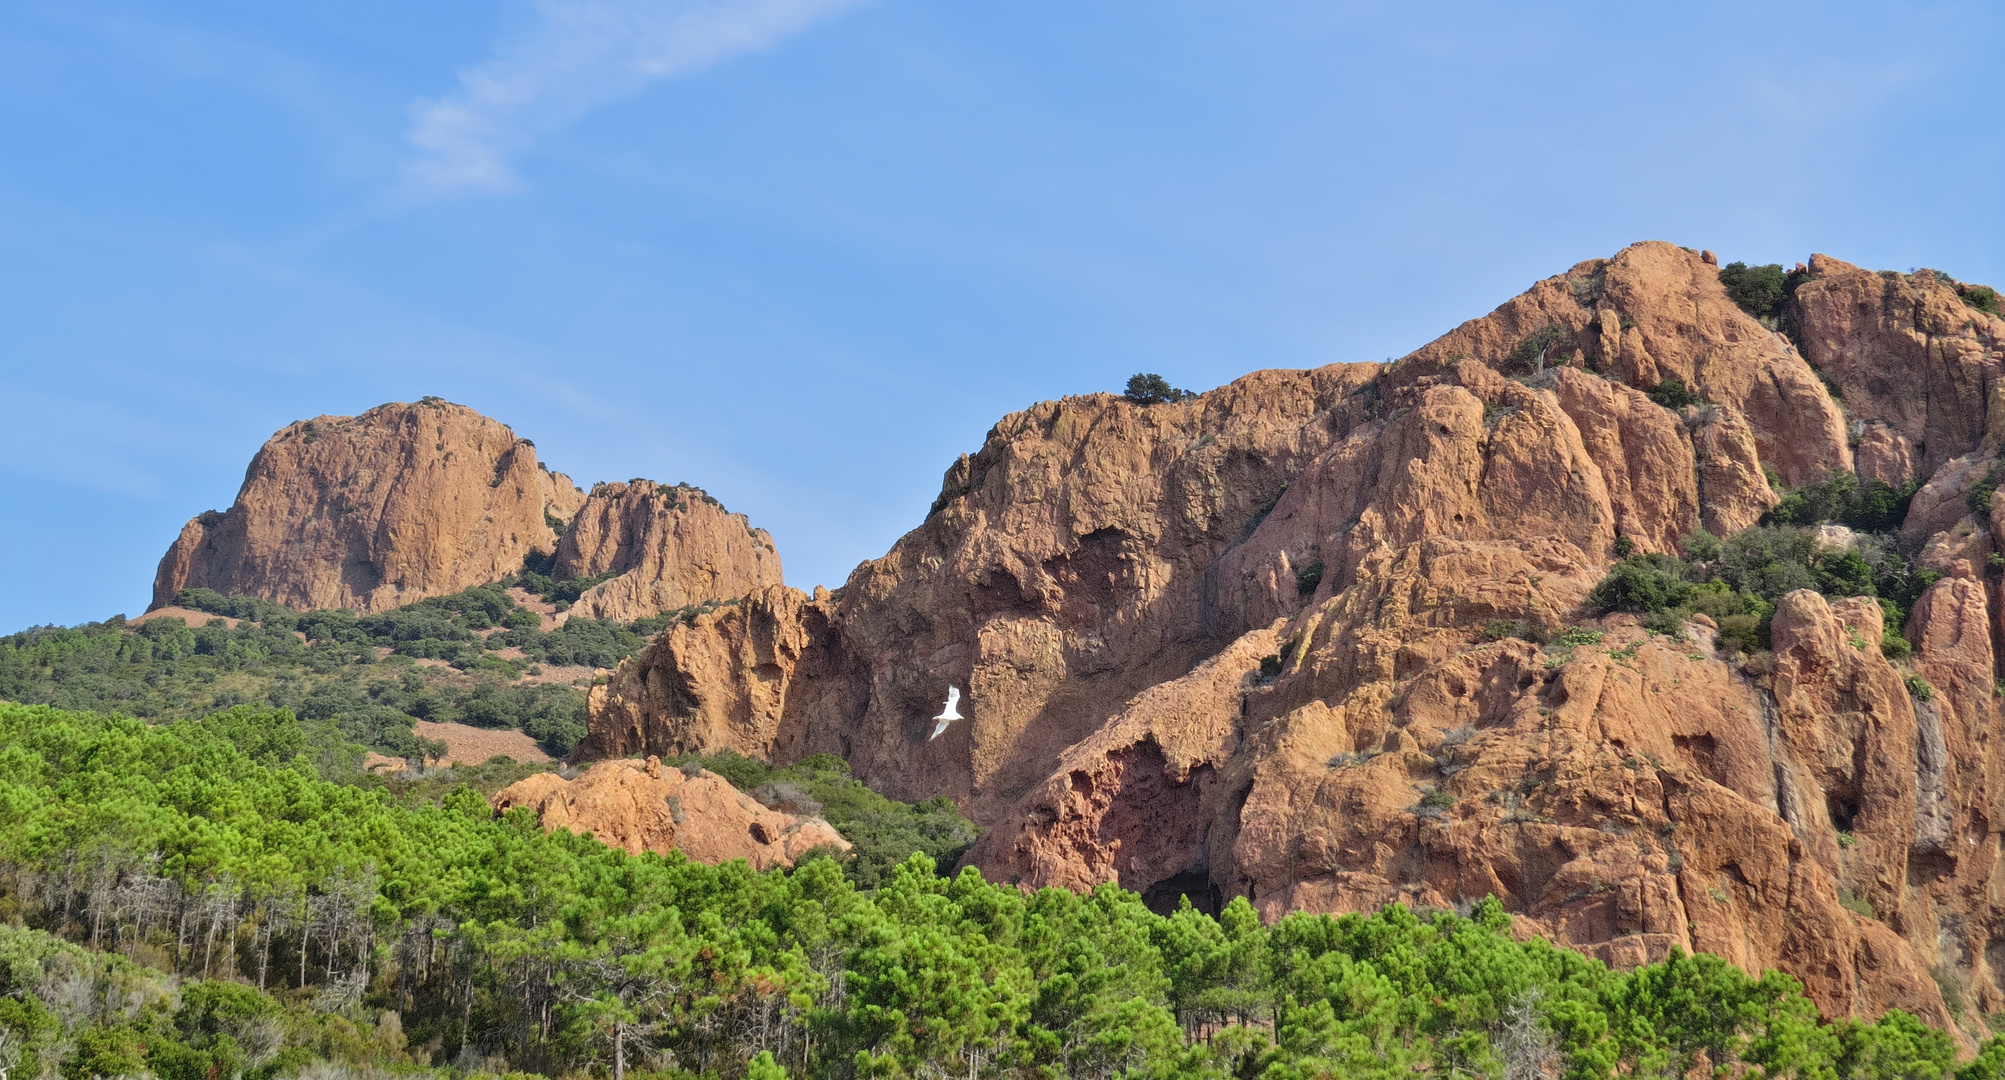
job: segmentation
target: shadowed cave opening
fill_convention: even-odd
[[[1222,911],[1224,904],[1220,891],[1212,882],[1207,871],[1186,871],[1149,886],[1142,891],[1143,902],[1153,912],[1162,916],[1171,915],[1178,909],[1181,899],[1188,896],[1193,907],[1206,914],[1216,917]]]

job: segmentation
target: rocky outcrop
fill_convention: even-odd
[[[955,463],[927,520],[829,596],[777,588],[670,629],[595,692],[585,756],[732,750],[783,761],[835,752],[869,783],[903,799],[949,794],[989,830],[967,859],[1002,880],[1080,888],[1113,880],[1162,904],[1247,896],[1264,912],[1358,910],[1394,899],[1450,907],[1497,894],[1528,929],[1624,965],[1692,947],[1796,974],[1831,1015],[1905,1008],[1947,1024],[1939,981],[1990,1012],[2005,1004],[2005,889],[1989,884],[2000,843],[1989,736],[2000,720],[1987,688],[1992,598],[1970,572],[1990,550],[1992,521],[1965,516],[1994,442],[1935,459],[1886,412],[1881,441],[1855,459],[1845,407],[1788,339],[1732,304],[1708,255],[1651,242],[1573,268],[1392,364],[1257,372],[1188,402],[1139,407],[1106,395],[1066,398],[1005,417],[978,452]],[[1755,524],[1786,488],[1852,468],[1897,471],[1901,456],[1972,463],[1915,501],[1917,516],[1969,541],[1939,553],[1951,573],[1914,608],[1912,672],[1883,657],[1878,604],[1792,593],[1775,615],[1774,652],[1757,663],[1716,651],[1707,619],[1665,638],[1583,603],[1618,551],[1675,551],[1698,526],[1724,535]],[[963,687],[966,721],[928,738],[948,686]]]
[[[152,607],[165,606],[181,589],[198,587],[263,597],[297,608],[351,608],[368,613],[497,580],[520,570],[531,551],[553,551],[559,528],[584,501],[569,479],[539,465],[534,447],[506,426],[463,406],[429,398],[416,404],[387,404],[353,417],[323,416],[289,425],[274,435],[253,459],[236,500],[227,511],[205,513],[190,521],[159,564]]]
[[[790,865],[817,846],[846,850],[852,846],[820,818],[801,818],[764,807],[720,776],[697,767],[664,767],[657,757],[644,761],[620,760],[601,762],[571,781],[552,773],[536,773],[501,790],[490,800],[498,815],[520,806],[532,810],[545,829],[565,828],[577,834],[589,834],[629,854],[681,852],[690,859],[709,864],[744,858],[757,870]]]
[[[1928,270],[1914,273],[1871,272],[1822,254],[1810,257],[1807,280],[1795,291],[1791,314],[1808,360],[1833,382],[1857,421],[1880,429],[1875,439],[1888,448],[1887,457],[1912,461],[1913,471],[1894,480],[1883,465],[1875,468],[1890,483],[1931,475],[1946,462],[1978,449],[1983,442],[2005,368],[2005,321],[1966,304],[1953,282]]]
[[[773,586],[719,609],[670,626],[646,650],[650,663],[621,665],[608,683],[591,689],[592,729],[573,757],[584,760],[642,752],[673,756],[731,748],[754,748],[765,756],[795,761],[810,752],[802,725],[781,725],[791,706],[793,714],[845,715],[864,707],[857,688],[862,672],[842,668],[843,652],[833,624],[835,606],[824,588],[811,598],[795,589]],[[822,703],[809,700],[821,690],[845,695],[844,700]],[[658,717],[677,715],[676,725],[659,725]]]
[[[1915,459],[1913,444],[1883,421],[1865,421],[1859,423],[1859,441],[1855,451],[1856,471],[1862,479],[1879,481],[1898,487],[1915,477],[1918,463]]]
[[[1431,614],[1411,601],[1496,588],[1498,571],[1520,572],[1516,557],[1436,541],[1419,561],[1384,568],[1362,604],[1332,600],[1277,679],[1262,681],[1248,657],[1281,630],[1259,630],[1191,676],[1149,690],[1092,740],[1068,753],[1066,769],[1025,799],[1019,819],[986,835],[970,860],[1023,884],[1086,888],[1108,880],[1143,889],[1159,902],[1247,895],[1270,917],[1292,910],[1358,911],[1392,901],[1451,908],[1493,894],[1519,915],[1521,926],[1623,966],[1660,959],[1674,946],[1716,952],[1754,971],[1777,966],[1796,975],[1827,1014],[1876,1013],[1897,1006],[1948,1024],[1923,954],[1894,931],[1915,916],[1900,906],[1915,805],[1910,772],[1855,768],[1884,754],[1913,755],[1914,716],[1899,678],[1877,652],[1851,643],[1877,633],[1878,610],[1863,601],[1830,606],[1814,594],[1794,594],[1779,619],[1775,698],[1725,665],[1617,619],[1603,641],[1576,646],[1436,641],[1452,650],[1408,679],[1397,678],[1398,653],[1374,655],[1368,644],[1393,623]],[[1210,736],[1190,750],[1193,726]]]
[[[752,528],[744,515],[729,513],[703,490],[685,485],[666,486],[640,478],[626,483],[596,483],[557,547],[553,576],[561,580],[617,575],[583,592],[571,610],[586,616],[625,622],[660,613],[743,596],[782,582],[781,560],[766,531]]]
[[[1844,413],[1791,341],[1736,306],[1718,281],[1718,268],[1698,253],[1665,243],[1641,243],[1625,249],[1612,258],[1579,264],[1567,274],[1544,280],[1484,318],[1471,321],[1421,349],[1414,358],[1442,365],[1463,357],[1479,359],[1511,375],[1527,372],[1529,363],[1510,359],[1516,346],[1547,325],[1560,328],[1563,343],[1546,350],[1555,359],[1578,353],[1579,364],[1629,386],[1651,390],[1674,378],[1711,404],[1688,420],[1747,428],[1756,458],[1736,462],[1758,477],[1767,466],[1789,487],[1821,479],[1830,471],[1852,468]],[[1762,492],[1751,493],[1764,510],[1777,496]]]
[[[739,598],[783,581],[780,558],[770,536],[696,487],[641,481],[596,484],[588,496],[537,462],[534,446],[501,424],[462,406],[430,398],[417,404],[386,404],[354,418],[325,416],[293,424],[273,436],[254,459],[235,503],[227,512],[208,512],[190,521],[159,565],[153,607],[168,604],[181,589],[200,587],[267,598],[300,609],[344,607],[374,612],[500,580],[521,571],[532,552],[550,556],[555,579],[600,578],[570,608],[580,616],[623,621]]]
[[[857,569],[834,607],[796,594],[702,617],[659,638],[598,697],[602,717],[581,754],[620,755],[693,745],[785,757],[828,751],[846,756],[862,778],[897,798],[952,791],[998,814],[1052,768],[1060,751],[1100,726],[1111,704],[1188,670],[1225,640],[1298,606],[1298,569],[1314,562],[1314,552],[1299,548],[1257,588],[1209,571],[1281,498],[1291,475],[1359,427],[1386,424],[1375,396],[1360,393],[1379,373],[1376,364],[1302,372],[1258,372],[1189,404],[1141,407],[1104,395],[1047,403],[1004,419],[981,452],[950,468],[936,512],[887,556]],[[968,721],[931,743],[924,738],[950,684],[964,688]],[[688,686],[690,672],[709,672],[733,684],[749,668],[757,685]]]

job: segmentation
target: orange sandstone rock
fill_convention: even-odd
[[[532,444],[516,437],[508,427],[465,407],[430,398],[415,404],[386,404],[354,417],[323,416],[289,425],[273,436],[254,458],[235,502],[226,512],[209,511],[190,521],[159,564],[152,607],[166,606],[185,587],[265,597],[295,608],[351,608],[368,613],[493,581],[520,570],[531,550],[553,551],[558,537],[550,522],[568,519],[584,499],[567,477],[542,468]]]
[[[610,573],[618,575],[585,591],[571,609],[585,616],[626,622],[654,614],[746,595],[782,582],[781,561],[768,533],[752,528],[743,514],[731,514],[700,489],[639,480],[595,485],[558,545],[553,573],[559,579],[588,578]]]
[[[712,864],[744,857],[756,869],[791,865],[806,852],[821,845],[847,850],[851,845],[819,818],[800,818],[766,808],[716,774],[697,768],[664,767],[657,757],[646,761],[618,760],[597,763],[573,781],[549,772],[532,775],[498,792],[491,801],[498,815],[518,806],[532,809],[545,829],[563,828],[592,835],[629,853],[679,851],[695,861]]]
[[[2005,373],[2005,321],[1966,305],[1949,283],[1926,271],[1910,274],[1868,271],[1825,255],[1812,255],[1808,267],[1810,279],[1797,288],[1793,304],[1798,331],[1810,363],[1833,380],[1855,418],[1884,425],[1901,452],[1914,456],[1915,473],[1930,475],[1949,460],[1981,448],[2001,373]]]

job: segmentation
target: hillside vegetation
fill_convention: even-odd
[[[1656,553],[1630,557],[1616,564],[1589,597],[1601,609],[1644,615],[1649,629],[1678,636],[1685,621],[1701,613],[1717,621],[1720,645],[1752,655],[1767,648],[1776,601],[1793,590],[1810,589],[1834,598],[1861,596],[1876,598],[1884,614],[1883,652],[1892,660],[1906,659],[1912,647],[1899,633],[1915,600],[1942,575],[1916,565],[1895,531],[1915,490],[1841,476],[1794,490],[1764,518],[1766,523],[1723,539],[1701,530],[1681,538],[1682,557]],[[1859,530],[1845,547],[1821,543],[1816,526],[1833,524]]]
[[[555,755],[567,754],[585,733],[585,693],[592,669],[612,667],[673,621],[694,612],[675,612],[626,624],[576,617],[549,631],[539,629],[540,617],[507,594],[505,583],[472,589],[366,617],[346,610],[296,613],[268,600],[190,589],[178,594],[175,604],[218,617],[198,628],[167,617],[133,625],[121,619],[70,627],[38,627],[0,638],[0,699],[163,720],[183,719],[242,704],[289,708],[304,718],[333,720],[346,738],[387,755],[417,758],[443,751],[413,735],[414,719],[523,730]],[[571,582],[551,584],[539,574],[524,573],[519,580],[562,600]],[[536,681],[546,667],[585,669],[562,684]]]
[[[1493,900],[1462,916],[1392,907],[1368,916],[1288,916],[1269,929],[1241,899],[1216,919],[1187,908],[1163,918],[1117,887],[1026,895],[967,871],[946,880],[917,855],[866,891],[826,858],[767,873],[622,852],[562,831],[545,835],[522,810],[498,821],[469,787],[423,802],[326,781],[310,756],[310,732],[287,714],[240,710],[169,724],[0,705],[0,912],[0,1027],[14,1076],[69,1080],[150,1074],[169,1080],[416,1073],[763,1077],[934,1076],[1496,1077],[1680,1075],[1705,1064],[1735,1075],[1983,1080],[2000,1074],[2005,1043],[1956,1070],[1949,1038],[1896,1011],[1876,1023],[1823,1022],[1787,976],[1751,979],[1719,959],[1681,956],[1625,974],[1543,941],[1517,942]]]

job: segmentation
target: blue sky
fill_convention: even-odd
[[[139,612],[159,556],[188,516],[229,504],[257,445],[291,419],[437,394],[502,418],[578,481],[640,477],[698,483],[775,535],[793,585],[835,584],[920,521],[946,467],[1006,412],[1064,394],[1113,389],[1138,370],[1203,390],[1252,370],[1396,356],[1570,264],[1649,237],[1716,249],[1726,259],[1794,262],[1817,250],[1878,268],[1928,266],[2000,285],[2000,9],[1985,3],[1414,3],[976,0],[295,0],[289,3],[14,0],[0,7],[0,497],[8,508],[0,630]]]

